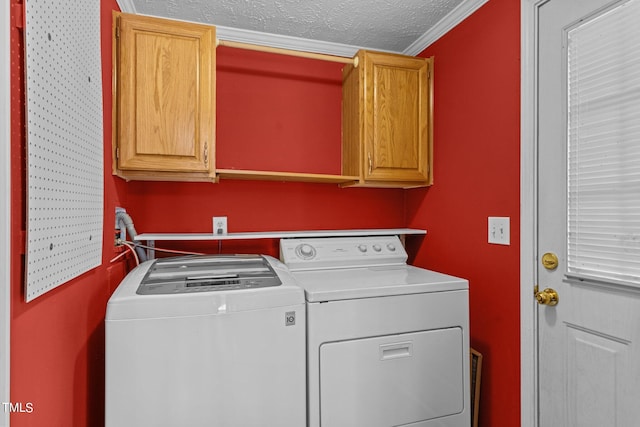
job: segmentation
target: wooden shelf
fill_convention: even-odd
[[[349,184],[353,184],[359,181],[359,176],[354,176],[336,175],[287,172],[264,171],[225,169],[217,169],[216,172],[217,177],[224,179],[262,180],[301,182],[322,183]]]
[[[230,233],[222,235],[210,233],[145,233],[136,235],[134,240],[139,241],[208,241],[231,240],[271,239],[286,238],[303,238],[326,237],[348,237],[371,236],[402,235],[426,235],[426,230],[403,228],[396,229],[360,229],[338,230],[279,231],[257,232],[248,232]]]

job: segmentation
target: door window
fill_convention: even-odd
[[[593,19],[582,21],[567,33],[568,53],[567,67],[568,79],[568,269],[569,275],[616,282],[640,286],[640,48],[640,32],[636,29],[640,18],[640,0],[631,0]]]

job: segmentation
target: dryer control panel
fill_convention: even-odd
[[[332,268],[342,268],[360,266],[405,264],[407,260],[407,254],[398,236],[366,236],[364,237],[339,237],[317,238],[284,239],[280,240],[280,258],[291,270]]]

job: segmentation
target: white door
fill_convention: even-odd
[[[538,309],[538,335],[539,427],[640,427],[640,73],[640,15],[634,15],[640,8],[640,0],[550,0],[538,8],[538,124],[538,261],[537,282],[541,292],[547,287],[557,291],[558,303],[553,306],[552,292],[541,293]],[[544,253],[556,254],[558,266],[553,267],[553,256]],[[617,66],[617,59],[627,57]]]
[[[0,124],[0,403],[10,402],[9,392],[10,350],[10,274],[9,270],[11,262],[10,256],[11,240],[10,216],[11,208],[10,179],[12,158],[10,144],[11,139],[10,124],[11,97],[10,84],[10,26],[12,2],[3,2],[0,8]],[[0,410],[0,426],[9,426],[9,413],[3,404]]]

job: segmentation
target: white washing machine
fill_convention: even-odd
[[[105,427],[235,427],[266,426],[299,427],[306,424],[305,373],[305,304],[303,292],[294,282],[286,267],[275,258],[256,256],[192,256],[161,259],[144,263],[129,273],[108,302],[106,317],[106,390]]]
[[[377,237],[290,239],[281,240],[281,257],[305,292],[307,304],[307,371],[308,427],[382,427],[401,426],[424,427],[468,427],[470,423],[469,374],[468,281],[463,279],[407,265],[407,254],[397,236]]]

